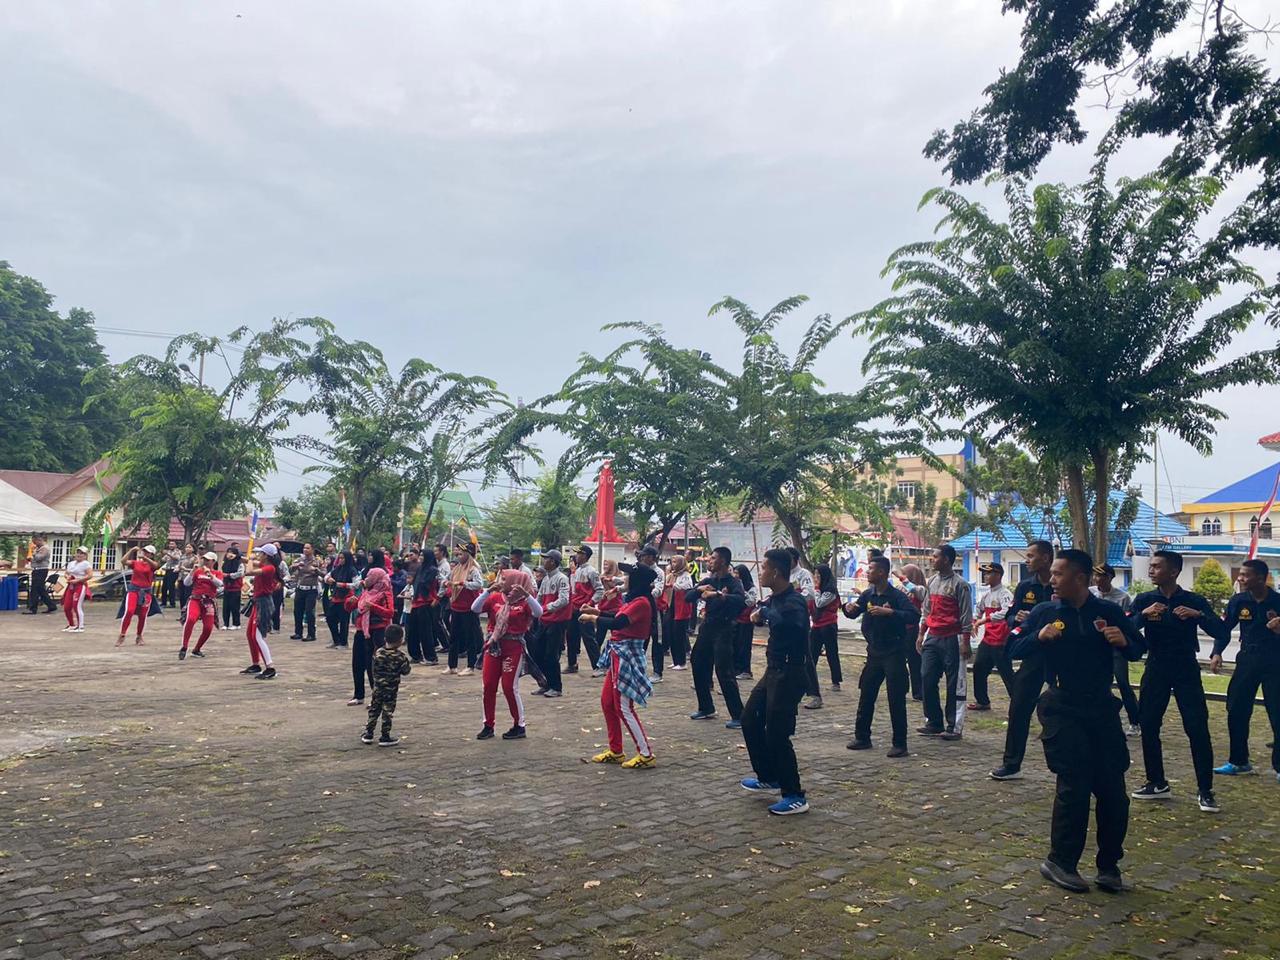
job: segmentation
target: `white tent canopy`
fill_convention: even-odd
[[[49,507],[0,479],[0,535],[30,534],[73,535],[80,533],[81,526]]]

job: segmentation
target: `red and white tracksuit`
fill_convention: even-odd
[[[495,727],[497,688],[501,686],[515,726],[525,727],[525,716],[518,688],[518,682],[525,650],[522,638],[531,628],[534,617],[541,614],[541,605],[532,597],[510,607],[505,637],[500,638],[498,655],[489,654],[487,642],[482,654],[483,708],[483,720],[485,727]],[[471,608],[473,612],[487,614],[491,631],[500,608],[506,604],[506,598],[499,592],[490,592],[479,596]]]
[[[653,756],[653,749],[637,712],[635,701],[621,692],[618,685],[621,662],[617,649],[609,649],[609,668],[603,683],[601,693],[601,706],[605,719],[610,751],[616,754],[624,753],[623,730],[624,725],[635,744],[638,753],[643,756]],[[615,616],[626,615],[629,624],[613,629],[612,634],[617,641],[649,639],[652,615],[649,597],[638,597],[620,606]]]
[[[196,566],[190,576],[192,590],[188,604],[183,635],[182,649],[186,651],[196,621],[202,622],[202,631],[194,649],[199,652],[212,632],[217,622],[216,603],[217,591],[221,581],[221,574],[216,570]]]
[[[130,563],[131,578],[126,598],[125,612],[120,631],[121,639],[127,634],[132,618],[137,615],[136,639],[140,642],[143,636],[145,625],[150,608],[153,589],[155,569],[147,560],[135,560]]]
[[[90,572],[90,564],[86,561],[74,561],[68,565],[66,570],[70,583],[63,592],[62,606],[70,628],[84,629],[84,605],[89,593],[87,581],[82,580]],[[70,582],[71,580],[80,580],[82,582]]]

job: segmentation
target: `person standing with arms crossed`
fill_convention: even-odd
[[[799,703],[807,685],[806,665],[808,658],[809,613],[807,601],[793,586],[791,580],[791,556],[785,549],[766,550],[759,573],[760,587],[771,590],[771,596],[756,608],[754,623],[768,627],[765,673],[750,695],[742,713],[742,732],[755,776],[743,779],[740,786],[748,792],[766,794],[781,792],[781,799],[768,808],[771,814],[784,816],[805,813],[810,808],[799,775],[798,765],[791,738],[794,733]]]
[[[1014,676],[1011,690],[1004,753],[1001,765],[990,772],[989,776],[996,780],[1013,780],[1022,778],[1021,768],[1025,755],[1031,720],[1045,683],[1045,669],[1042,650],[1034,645],[1025,645],[1026,654]],[[1054,548],[1048,541],[1036,540],[1029,544],[1026,553],[1026,567],[1031,575],[1019,582],[1014,592],[1014,603],[1005,617],[1015,635],[1036,605],[1051,599],[1050,571],[1054,558]],[[1006,641],[1005,652],[1010,660],[1015,659],[1010,643]]]
[[[1142,642],[1128,617],[1115,605],[1093,596],[1089,590],[1093,559],[1082,550],[1063,550],[1050,567],[1054,599],[1036,606],[1024,621],[1010,653],[1023,659],[1037,647],[1053,681],[1037,705],[1047,766],[1057,777],[1048,857],[1039,866],[1042,877],[1071,892],[1087,892],[1089,887],[1077,870],[1086,841],[1091,797],[1096,799],[1097,843],[1097,887],[1116,894],[1124,890],[1119,864],[1128,827],[1129,803],[1124,774],[1129,765],[1129,754],[1119,716],[1121,703],[1111,692],[1113,673],[1112,650],[1121,649],[1131,661],[1142,657]]]

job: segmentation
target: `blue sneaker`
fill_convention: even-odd
[[[742,724],[740,720],[730,720],[725,725],[726,729],[735,730],[739,730],[742,728]]]
[[[777,792],[780,788],[779,784],[765,782],[753,777],[743,779],[740,783],[743,789],[749,792]]]
[[[809,807],[805,796],[784,796],[779,802],[772,805],[768,808],[771,814],[784,815],[800,814],[808,811]]]
[[[1247,774],[1251,774],[1255,772],[1252,763],[1246,763],[1242,765],[1238,765],[1228,762],[1214,770],[1214,774],[1225,776],[1231,776]]]

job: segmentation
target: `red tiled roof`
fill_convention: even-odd
[[[1265,436],[1258,440],[1258,445],[1271,449],[1280,449],[1280,432],[1276,432]]]

